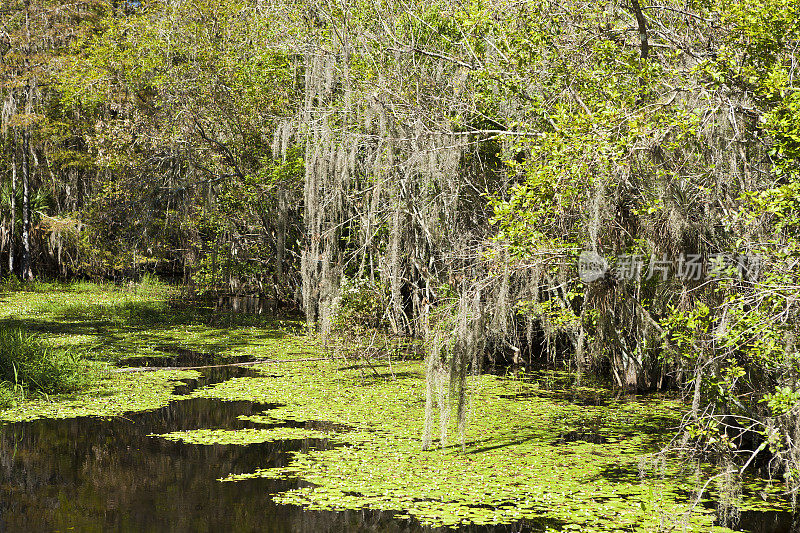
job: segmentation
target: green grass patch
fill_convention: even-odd
[[[10,388],[21,393],[26,392],[52,394],[79,390],[88,383],[90,373],[88,367],[81,361],[77,352],[63,349],[56,349],[44,341],[40,336],[28,332],[21,328],[0,325],[0,382],[6,382],[6,389]]]
[[[0,290],[0,326],[18,327],[45,337],[52,345],[81,351],[88,359],[115,363],[128,357],[171,357],[179,349],[212,354],[215,360],[248,355],[254,359],[280,357],[301,358],[317,352],[316,342],[297,333],[303,330],[304,322],[296,318],[276,318],[263,315],[236,313],[215,308],[212,301],[187,302],[183,300],[177,288],[151,279],[144,284],[117,285],[82,282],[64,284],[52,283],[36,283]]]
[[[13,388],[8,384],[0,383],[0,411],[8,408],[12,406],[16,403],[17,396],[15,393]]]

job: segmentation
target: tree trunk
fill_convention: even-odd
[[[276,276],[278,286],[275,291],[276,299],[280,299],[280,295],[283,291],[287,291],[284,274],[284,267],[285,249],[288,221],[288,204],[287,193],[282,185],[278,185],[277,202],[278,217],[276,247]]]
[[[10,232],[8,258],[9,276],[15,274],[15,262],[16,222],[16,201],[17,179],[17,133],[15,129],[12,142],[12,174],[11,187],[10,210]]]
[[[22,244],[21,269],[21,278],[27,282],[33,279],[32,269],[31,244],[30,240],[31,228],[30,195],[30,131],[27,127],[23,130],[22,139],[22,186],[23,190],[22,207]]]
[[[21,280],[32,281],[31,252],[30,235],[31,231],[30,190],[30,125],[26,124],[22,131],[22,186],[23,190],[22,207],[22,251],[20,269]],[[27,44],[25,52],[25,71],[30,74],[31,37],[29,24],[30,20],[30,0],[25,0],[25,27],[27,38]],[[27,88],[25,112],[30,115],[32,111],[32,100],[34,96],[34,88],[30,77]]]

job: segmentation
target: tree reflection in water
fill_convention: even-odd
[[[225,484],[216,480],[232,473],[248,473],[260,468],[285,466],[290,459],[289,452],[330,446],[326,439],[291,440],[248,445],[190,445],[147,436],[151,434],[201,428],[254,428],[252,423],[236,419],[240,415],[258,414],[272,406],[243,402],[228,402],[197,398],[175,401],[162,409],[110,419],[84,418],[60,420],[44,420],[0,426],[0,531],[47,531],[71,529],[79,531],[275,531],[342,532],[375,531],[406,532],[431,531],[412,520],[394,519],[391,513],[375,511],[321,512],[272,503],[269,494],[301,485],[302,481],[255,479]],[[462,528],[466,532],[512,532],[541,530],[543,524],[522,523],[491,528],[475,526]]]

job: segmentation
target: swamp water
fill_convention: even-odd
[[[253,295],[228,295],[226,296],[220,296],[217,301],[215,307],[215,312],[224,311],[237,313],[256,314],[266,314],[275,315],[280,306],[280,301]]]
[[[298,506],[275,504],[269,495],[305,485],[302,480],[255,478],[227,484],[217,480],[233,474],[245,474],[260,469],[286,467],[293,452],[326,449],[334,445],[326,438],[311,438],[284,440],[245,445],[202,445],[171,441],[154,435],[193,429],[241,429],[265,427],[238,417],[259,414],[278,406],[244,401],[225,401],[209,398],[177,398],[162,408],[108,419],[86,417],[61,420],[46,419],[0,426],[0,531],[263,531],[334,532],[381,531],[398,532],[437,531],[490,532],[530,532],[569,529],[569,523],[544,519],[497,526],[463,526],[457,529],[431,529],[412,519],[394,517],[393,513],[367,510],[342,512],[306,510]],[[743,513],[738,528],[756,533],[796,533],[798,528],[790,513],[749,513]],[[254,370],[240,367],[203,368],[200,379],[189,379],[175,389],[177,395],[187,394],[196,388],[254,375]],[[562,435],[562,441],[589,441],[591,436],[570,433]],[[316,422],[292,422],[276,426],[315,428]]]
[[[304,484],[298,480],[252,479],[234,483],[221,483],[217,479],[233,474],[286,465],[291,451],[329,448],[328,439],[297,439],[246,445],[194,445],[166,440],[151,435],[198,428],[245,429],[255,425],[236,417],[259,414],[273,406],[248,402],[194,398],[177,399],[161,409],[107,419],[87,417],[60,420],[46,419],[0,426],[0,531],[201,531],[275,531],[341,532],[378,531],[401,532],[434,531],[411,519],[394,519],[391,513],[375,511],[309,511],[296,506],[274,504],[268,495]],[[249,375],[251,370],[235,367],[205,369],[201,380],[189,380],[175,392],[182,395],[195,388]],[[528,522],[496,527],[461,527],[461,532],[510,532],[537,531],[560,524]]]

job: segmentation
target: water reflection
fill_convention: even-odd
[[[218,297],[215,309],[217,311],[230,311],[235,313],[256,314],[275,314],[280,308],[280,302],[276,300],[252,295],[227,295]]]
[[[772,511],[765,512],[745,511],[741,513],[740,518],[734,529],[738,530],[747,531],[751,533],[800,533],[800,515],[793,515],[793,513]]]
[[[410,519],[395,519],[392,513],[365,510],[343,512],[305,511],[299,507],[275,504],[268,495],[303,485],[303,481],[254,479],[235,483],[218,483],[217,478],[288,464],[293,453],[332,446],[326,439],[306,439],[238,446],[202,446],[169,441],[147,435],[197,428],[234,428],[261,427],[236,417],[260,413],[276,406],[243,401],[231,402],[200,398],[177,399],[161,409],[109,419],[87,418],[37,421],[0,426],[0,531],[48,531],[207,532],[387,532],[460,531],[466,533],[517,533],[561,529],[564,523],[545,519],[500,526],[465,526],[457,530],[427,528]],[[787,513],[743,513],[738,527],[757,533],[799,533],[797,520]],[[188,381],[177,391],[182,394],[196,388],[254,372],[250,369],[224,367],[204,370],[201,378]],[[304,424],[310,429],[326,428],[323,422]],[[587,440],[586,435],[569,438]]]
[[[119,365],[123,367],[195,367],[218,364],[231,364],[242,363],[252,361],[252,357],[248,355],[238,356],[224,356],[212,354],[180,347],[168,346],[158,346],[157,349],[163,352],[172,353],[176,355],[166,356],[136,356],[123,358],[119,361]]]
[[[326,439],[291,440],[242,446],[201,446],[167,441],[147,434],[199,428],[252,428],[252,424],[236,417],[259,413],[274,406],[244,402],[225,402],[207,399],[178,399],[162,409],[105,420],[96,418],[38,421],[0,426],[0,531],[173,531],[356,532],[365,531],[410,532],[432,531],[413,520],[393,518],[391,513],[372,511],[331,512],[305,511],[298,507],[274,504],[268,495],[302,485],[302,481],[255,479],[231,484],[215,481],[227,475],[286,465],[292,452],[330,446]],[[463,527],[462,531],[476,533],[538,531],[558,523],[527,522],[491,528],[475,526]],[[218,375],[186,384],[187,389],[230,377],[224,370]]]
[[[230,523],[242,525],[237,531],[258,530],[263,505],[269,505],[267,495],[281,486],[260,480],[239,484],[222,484],[214,480],[227,474],[249,472],[259,467],[284,465],[287,460],[287,452],[303,446],[303,442],[281,442],[239,447],[227,446],[188,446],[146,436],[153,431],[157,433],[202,427],[243,427],[247,424],[236,419],[237,415],[259,413],[266,407],[246,402],[218,402],[201,399],[175,402],[160,410],[109,420],[86,418],[67,420],[46,420],[0,427],[0,529],[11,531],[40,531],[71,528],[83,531],[105,530],[148,531],[166,530],[189,531],[230,530]],[[304,445],[325,446],[324,440]]]

